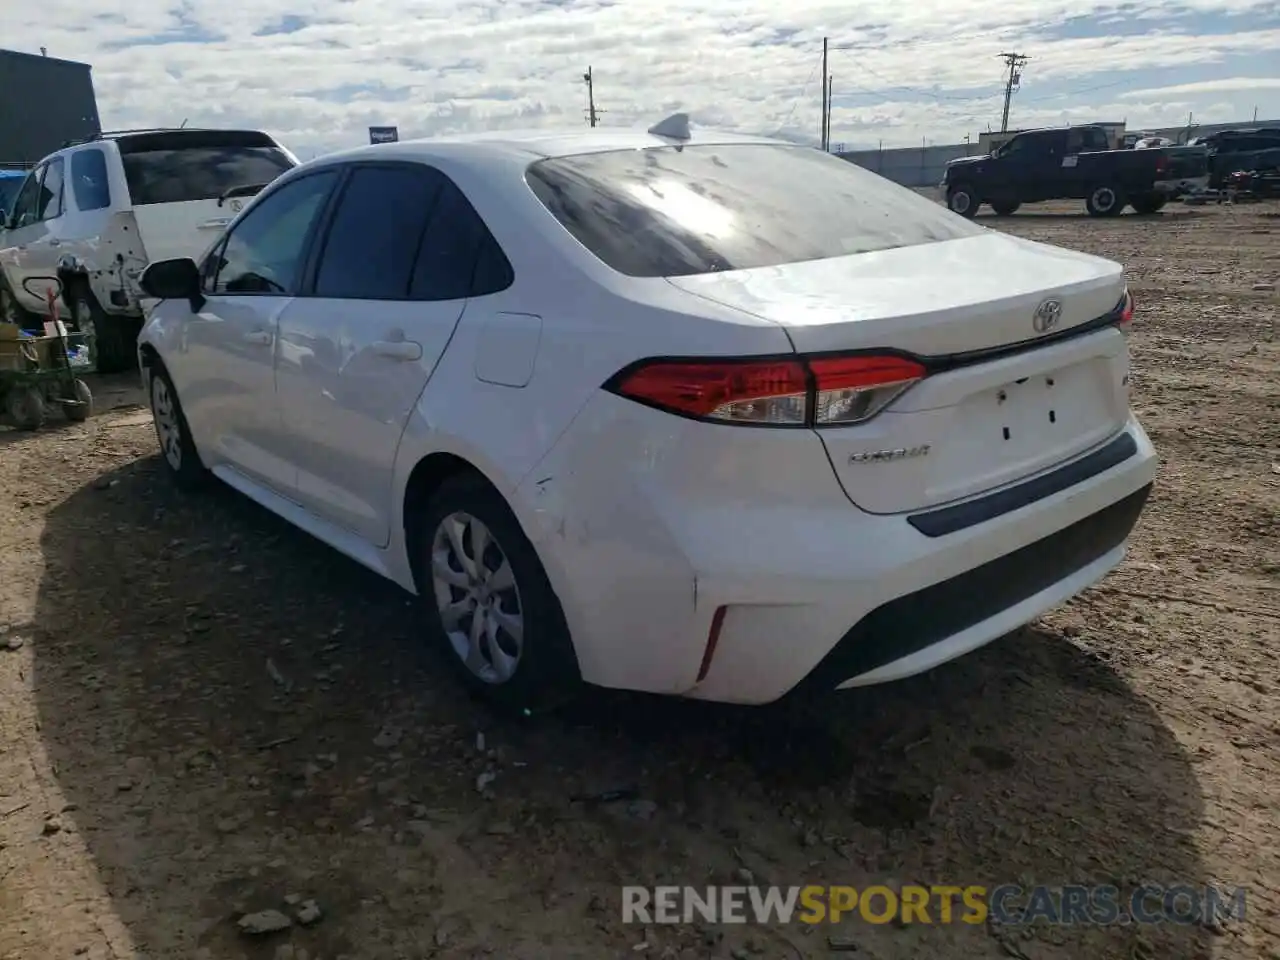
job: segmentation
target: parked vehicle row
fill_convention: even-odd
[[[1022,131],[986,156],[959,158],[948,163],[939,188],[950,210],[965,217],[973,217],[984,203],[1000,216],[1013,214],[1022,204],[1059,199],[1084,199],[1089,215],[1100,217],[1119,216],[1128,205],[1140,213],[1156,213],[1170,200],[1204,189],[1209,184],[1208,151],[1203,147],[1152,147],[1144,149],[1112,149],[1105,129],[1097,126]]]
[[[60,317],[96,338],[99,370],[124,370],[136,361],[136,342],[143,320],[138,279],[149,260],[178,256],[199,256],[213,243],[247,196],[297,164],[297,159],[265,133],[251,131],[181,129],[106,134],[67,147],[42,160],[25,178],[0,217],[0,317],[21,325],[47,313],[50,289],[57,293]]]
[[[141,292],[158,300],[139,339],[139,356],[167,472],[185,488],[215,477],[424,600],[421,641],[440,645],[466,682],[506,706],[533,710],[582,682],[706,699],[756,703],[906,677],[971,651],[1071,597],[1118,564],[1155,476],[1155,453],[1128,405],[1127,331],[1134,310],[1119,264],[989,231],[855,165],[804,146],[696,130],[680,114],[647,131],[565,130],[373,145],[320,158],[284,172],[248,203],[203,255],[155,260],[140,278]]]

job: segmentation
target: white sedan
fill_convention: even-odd
[[[422,643],[445,644],[464,679],[503,706],[531,709],[555,701],[581,683],[751,704],[908,677],[973,650],[1064,602],[1117,566],[1152,485],[1157,457],[1129,407],[1127,332],[1133,309],[1119,264],[987,230],[852,164],[808,147],[694,129],[679,114],[647,132],[595,129],[374,144],[301,164],[256,196],[204,259],[153,262],[142,281],[157,304],[138,343],[165,465],[183,486],[212,475],[423,600]]]

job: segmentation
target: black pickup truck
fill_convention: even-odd
[[[1222,187],[1231,175],[1240,171],[1262,173],[1280,169],[1280,129],[1274,128],[1225,130],[1191,141],[1194,145],[1204,146],[1208,152],[1210,186],[1215,189]]]
[[[948,163],[940,188],[951,211],[972,218],[985,202],[999,215],[1013,214],[1021,204],[1058,199],[1084,199],[1089,215],[1103,217],[1119,215],[1128,205],[1140,213],[1155,213],[1169,200],[1208,186],[1208,151],[1202,147],[1180,147],[1112,150],[1103,127],[1085,126],[1068,128],[1031,130],[1018,133],[987,156],[959,158]]]

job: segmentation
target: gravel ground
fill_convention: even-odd
[[[1126,263],[1140,310],[1133,339],[1135,404],[1161,453],[1162,473],[1125,565],[1098,588],[1034,625],[930,675],[842,697],[819,711],[733,709],[601,692],[561,717],[501,722],[463,697],[434,654],[417,647],[414,609],[403,594],[228,491],[183,498],[161,476],[150,419],[128,379],[94,383],[103,410],[84,425],[55,424],[34,436],[0,432],[0,650],[0,958],[247,958],[253,960],[669,957],[790,959],[829,956],[828,934],[848,939],[853,958],[1143,959],[1280,957],[1280,669],[1280,346],[1277,342],[1280,216],[1275,207],[1168,209],[1163,215],[1090,221],[1073,204],[985,222],[1010,232],[1103,254]],[[623,926],[621,883],[761,883],[1217,883],[1248,888],[1247,918],[1205,926],[999,928],[987,926]],[[288,929],[251,937],[236,926],[246,912],[282,910]],[[619,802],[576,802],[573,797],[614,789],[632,791]]]

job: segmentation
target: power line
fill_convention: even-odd
[[[1031,57],[1015,52],[1008,52],[997,55],[1006,63],[1008,74],[1005,90],[1001,129],[1002,133],[1007,132],[1011,98],[1014,91],[1020,84],[1021,68]]]

